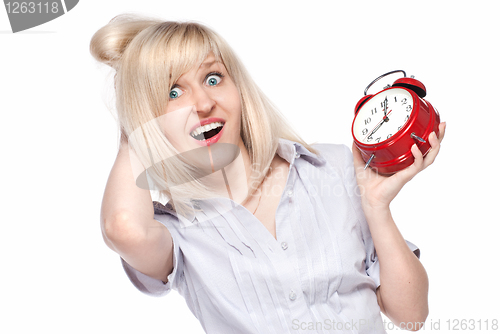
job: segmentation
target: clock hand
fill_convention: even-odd
[[[385,123],[385,119],[383,119],[383,121],[376,126],[367,137],[371,137],[376,131],[378,131],[379,128]]]
[[[386,95],[384,102],[384,119],[387,115],[387,104],[388,102],[387,97]]]
[[[370,133],[370,134],[365,137],[364,140],[367,138],[371,137],[376,131],[378,131],[383,124],[389,121],[388,115],[393,111],[391,110],[386,114],[382,120]]]

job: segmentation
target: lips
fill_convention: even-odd
[[[216,143],[220,138],[224,130],[225,121],[220,118],[210,118],[199,121],[199,123],[194,125],[190,130],[190,136],[194,139],[196,143],[202,146],[210,145]]]

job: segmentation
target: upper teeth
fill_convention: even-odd
[[[222,122],[215,122],[213,123],[207,124],[203,126],[201,126],[197,128],[191,132],[191,136],[196,136],[204,132],[207,132],[213,129],[224,126]]]

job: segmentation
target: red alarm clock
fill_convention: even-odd
[[[351,130],[355,144],[359,149],[366,164],[365,169],[369,166],[373,168],[380,174],[392,174],[409,166],[415,161],[411,151],[412,144],[416,144],[425,156],[431,148],[427,138],[434,131],[438,137],[440,120],[439,114],[428,101],[423,99],[426,95],[426,88],[421,82],[413,78],[407,78],[405,71],[397,70],[382,75],[370,83],[365,90],[364,97],[360,99],[355,108],[355,115]],[[402,71],[404,77],[397,80],[390,86],[375,94],[367,95],[368,89],[376,82],[385,76]]]

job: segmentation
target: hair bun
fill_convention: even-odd
[[[162,21],[150,18],[147,18],[132,14],[121,14],[112,19],[109,23],[97,31],[93,36],[90,43],[90,52],[95,59],[116,69],[123,53],[132,39],[143,30],[151,26],[162,22]]]

